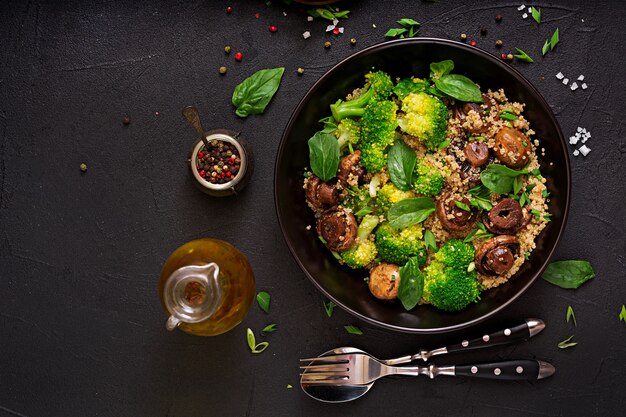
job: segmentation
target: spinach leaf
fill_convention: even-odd
[[[270,300],[270,294],[264,291],[262,291],[257,294],[256,298],[260,308],[265,312],[267,313],[269,312]]]
[[[467,190],[472,197],[470,203],[470,205],[474,206],[487,211],[491,210],[493,206],[490,199],[491,192],[482,184]]]
[[[389,225],[397,229],[401,229],[424,221],[429,215],[435,211],[435,206],[432,200],[427,197],[417,197],[403,200],[395,204],[389,209],[388,216]]]
[[[398,83],[394,88],[393,91],[398,97],[401,100],[410,94],[413,93],[425,91],[429,86],[429,84],[423,80],[407,78],[400,81]]]
[[[451,60],[445,60],[440,62],[434,62],[430,64],[430,77],[434,80],[438,79],[445,75],[449,74],[454,68],[454,62]]]
[[[424,232],[424,241],[427,249],[429,249],[436,253],[437,250],[437,246],[435,237],[431,230],[427,229]]]
[[[466,102],[482,102],[482,95],[477,85],[467,77],[459,74],[448,74],[443,76],[439,79],[435,80],[435,85],[438,90],[458,100]]]
[[[236,114],[241,117],[246,117],[251,114],[259,114],[263,113],[266,107],[276,92],[280,84],[284,69],[284,68],[265,69],[260,70],[255,73],[236,86],[232,96],[232,102],[236,109]]]
[[[388,168],[390,179],[395,186],[401,190],[406,191],[412,189],[413,173],[416,163],[417,157],[415,151],[405,144],[403,140],[397,140],[388,153]]]
[[[413,309],[419,302],[423,294],[424,282],[424,276],[422,272],[419,268],[419,259],[416,257],[412,257],[405,265],[400,268],[400,284],[397,295],[403,306],[407,311]]]
[[[340,159],[340,151],[338,142],[332,134],[322,132],[318,132],[308,141],[311,170],[316,175],[325,182],[335,177],[338,167]]]
[[[566,260],[551,263],[543,273],[542,278],[547,281],[562,288],[573,289],[580,287],[585,282],[595,277],[595,273],[591,265],[588,261],[578,260]]]
[[[490,164],[480,174],[481,181],[484,186],[491,191],[500,194],[507,194],[513,191],[514,182],[517,177],[521,175],[528,174],[526,170],[517,171],[500,164]]]

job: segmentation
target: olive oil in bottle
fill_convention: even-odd
[[[168,330],[180,329],[190,334],[202,336],[212,336],[221,334],[231,329],[241,322],[250,308],[255,294],[255,281],[252,269],[246,257],[234,247],[227,242],[211,239],[199,239],[187,243],[175,250],[166,261],[160,276],[160,296],[163,307],[169,317],[166,324]]]

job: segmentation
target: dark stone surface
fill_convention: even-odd
[[[626,132],[623,107],[626,10],[622,2],[559,1],[541,3],[542,25],[523,19],[513,3],[457,1],[426,2],[366,1],[347,3],[352,13],[342,37],[323,34],[326,22],[308,22],[298,6],[284,7],[276,0],[269,9],[263,1],[233,1],[234,13],[227,15],[222,1],[175,1],[77,2],[3,1],[0,10],[0,416],[344,416],[348,415],[511,416],[618,416],[626,406],[623,388],[626,381],[626,324],[618,321],[620,306],[626,302],[625,260],[626,244],[625,176]],[[338,308],[329,320],[321,307],[322,298],[289,256],[275,219],[272,189],[273,166],[280,135],[296,102],[325,70],[354,51],[384,40],[383,33],[400,17],[412,17],[423,23],[421,35],[456,39],[461,31],[495,54],[494,40],[503,38],[507,52],[518,46],[535,58],[535,64],[514,63],[540,89],[556,113],[567,137],[580,125],[592,132],[590,156],[573,158],[573,196],[568,227],[556,257],[590,259],[598,275],[595,280],[572,292],[539,281],[498,319],[540,316],[549,327],[530,343],[448,359],[452,362],[540,357],[555,364],[557,375],[539,383],[502,383],[464,379],[381,380],[365,398],[347,405],[328,405],[315,402],[298,389],[297,359],[341,345],[356,345],[380,357],[391,357],[452,341],[480,330],[430,337],[393,333],[359,323]],[[166,331],[157,291],[157,276],[166,257],[181,243],[204,236],[229,240],[248,256],[257,275],[258,290],[268,290],[274,297],[269,315],[254,307],[242,325],[220,337],[200,338]],[[256,152],[256,172],[247,190],[237,198],[215,200],[199,192],[188,177],[185,159],[195,135],[183,121],[179,111],[187,104],[197,104],[207,126],[241,130]],[[241,120],[235,116],[229,101],[234,86],[257,69],[285,65],[283,84],[264,115]],[[257,330],[274,321],[280,329],[267,337],[271,346],[261,355],[250,354],[245,341],[245,327]],[[561,70],[571,79],[583,73],[590,89],[572,92],[553,77]],[[557,26],[562,42],[543,59],[538,51]],[[559,351],[556,343],[573,334],[579,346]],[[240,64],[222,51],[227,43],[245,55]],[[359,324],[365,335],[350,336],[342,328],[347,323]],[[578,327],[564,322],[568,304],[575,309]],[[266,30],[270,23],[280,27],[275,35]],[[224,77],[217,73],[221,64],[230,69]],[[133,119],[128,127],[121,124],[124,114]],[[84,161],[90,169],[83,175],[78,168]],[[313,36],[305,41],[300,33],[309,29]],[[300,78],[294,71],[301,66],[307,70]],[[322,48],[328,38],[334,43],[329,50]],[[494,22],[496,13],[504,16],[500,25]],[[357,37],[357,46],[349,46],[349,37]]]

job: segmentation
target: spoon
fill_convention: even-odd
[[[206,149],[209,150],[210,146],[206,138],[206,134],[201,124],[199,113],[196,107],[192,106],[188,106],[182,109],[182,114],[183,116],[197,132],[200,138],[204,144]]]

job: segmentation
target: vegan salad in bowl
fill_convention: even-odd
[[[303,182],[307,204],[315,214],[316,224],[310,227],[338,261],[346,267],[361,271],[372,295],[382,301],[399,301],[407,311],[428,303],[443,311],[458,311],[479,300],[482,292],[503,284],[513,277],[535,249],[535,240],[550,220],[548,209],[549,195],[538,163],[539,142],[524,115],[524,103],[509,101],[503,89],[483,91],[467,77],[455,73],[453,60],[430,63],[430,74],[394,80],[389,73],[373,70],[365,75],[365,85],[330,106],[329,116],[321,120],[322,129],[308,141],[310,169],[305,171]]]

